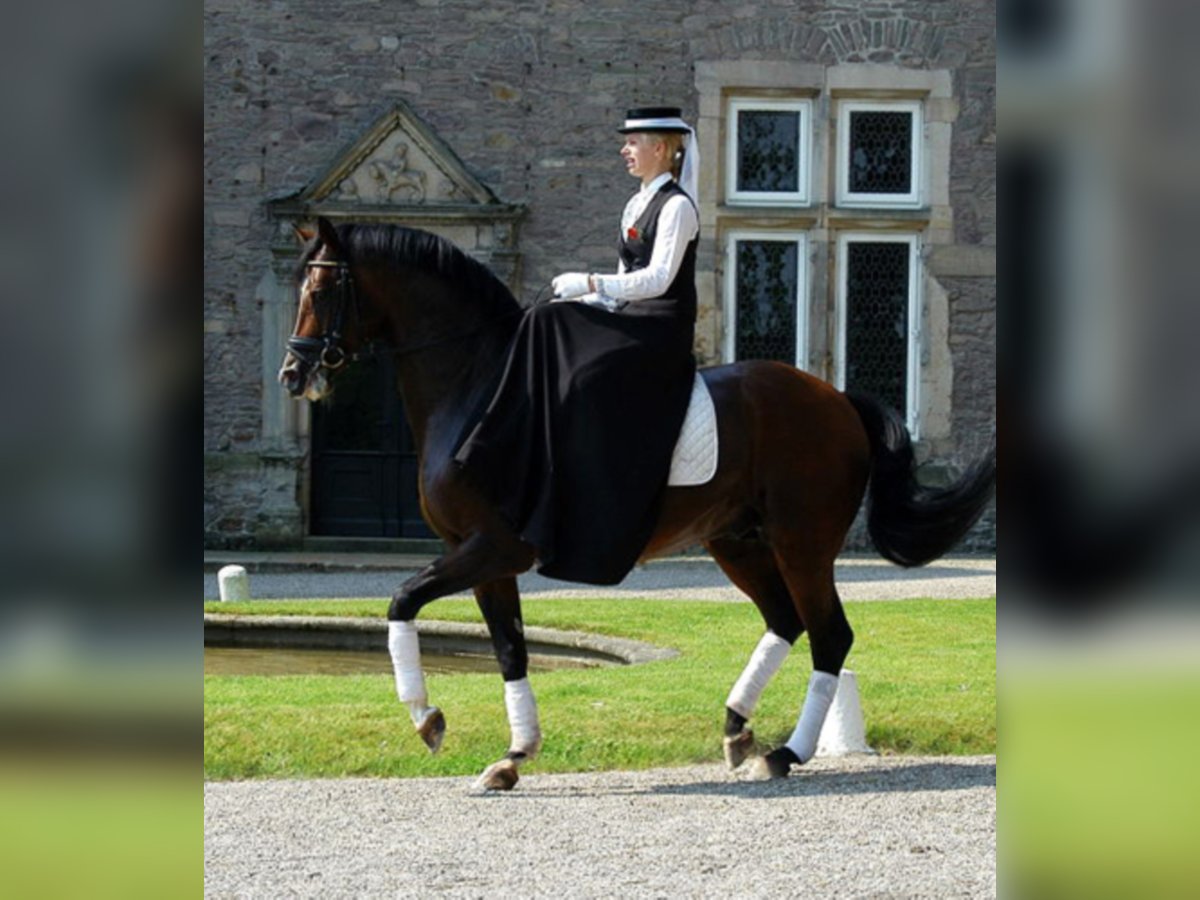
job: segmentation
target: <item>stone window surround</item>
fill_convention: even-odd
[[[706,362],[720,362],[724,350],[726,314],[725,259],[726,233],[735,230],[802,232],[808,235],[808,307],[803,317],[809,322],[807,370],[831,381],[836,380],[837,304],[836,248],[841,231],[920,236],[920,262],[945,250],[947,258],[955,255],[952,211],[949,194],[952,125],[958,114],[951,72],[869,64],[826,65],[783,61],[696,61],[694,81],[700,106],[696,127],[702,161],[698,191],[702,243],[697,285],[701,307],[708,305],[715,312],[698,323],[698,343]],[[921,100],[924,151],[921,177],[923,205],[914,209],[848,208],[832,203],[838,100]],[[730,205],[725,197],[726,116],[730,97],[812,99],[812,156],[810,206],[804,207]],[[921,264],[917,295],[922,343],[916,350],[920,375],[915,382],[920,414],[915,417],[924,440],[948,439],[950,434],[953,365],[949,341],[949,306],[947,294],[926,265]]]

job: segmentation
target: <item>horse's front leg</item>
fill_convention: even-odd
[[[511,737],[509,750],[502,759],[488,767],[477,780],[477,786],[487,790],[511,790],[519,780],[518,767],[535,757],[541,747],[541,734],[536,703],[527,677],[528,661],[519,596],[515,578],[509,577],[482,584],[475,588],[476,599],[489,629],[504,683],[506,708]]]
[[[389,608],[388,646],[392,661],[398,698],[408,707],[415,729],[432,753],[436,753],[440,748],[445,732],[445,717],[438,708],[430,705],[420,658],[419,641],[414,619],[424,605],[440,597],[469,588],[497,577],[526,569],[532,561],[532,551],[523,545],[503,543],[509,550],[500,550],[501,543],[484,534],[477,534],[451,549],[447,554],[404,583],[394,596]]]

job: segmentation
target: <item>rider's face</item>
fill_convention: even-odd
[[[665,159],[665,144],[657,136],[645,133],[636,132],[625,135],[625,140],[620,152],[630,175],[640,178],[645,184],[666,170]]]

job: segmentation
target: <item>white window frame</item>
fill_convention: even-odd
[[[841,100],[838,105],[836,180],[836,202],[838,206],[856,208],[870,207],[879,208],[919,208],[923,203],[924,161],[924,128],[921,102],[917,100]],[[850,163],[850,117],[852,112],[909,112],[912,116],[911,143],[911,189],[907,194],[851,192],[849,188]]]
[[[812,131],[813,105],[810,99],[787,99],[736,97],[730,99],[726,121],[726,203],[730,205],[763,206],[807,206],[811,205]],[[738,120],[742,111],[779,111],[798,112],[800,123],[798,139],[798,183],[796,192],[740,191],[737,186],[737,176],[739,159]]]
[[[837,269],[836,308],[837,332],[834,350],[835,364],[835,384],[841,390],[845,390],[846,362],[848,248],[851,242],[884,243],[904,243],[909,245],[908,325],[907,336],[907,391],[905,415],[907,426],[914,440],[919,438],[921,331],[923,300],[920,294],[921,279],[920,236],[916,234],[883,234],[872,232],[842,232],[837,237]]]
[[[808,237],[805,232],[793,231],[773,231],[734,229],[725,234],[724,325],[723,354],[727,362],[736,362],[737,274],[737,257],[736,246],[738,241],[768,241],[797,244],[796,324],[794,365],[801,370],[808,370],[808,334],[809,328],[808,305]]]

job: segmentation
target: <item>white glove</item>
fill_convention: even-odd
[[[590,292],[588,273],[564,273],[552,279],[552,286],[556,297],[569,298],[580,296]]]
[[[583,303],[605,309],[611,312],[615,312],[621,308],[620,302],[616,300],[597,293],[592,293],[580,298]]]

